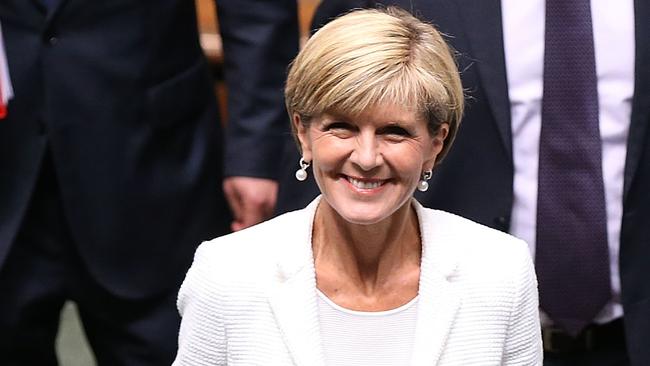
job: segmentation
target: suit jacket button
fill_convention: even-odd
[[[44,42],[50,45],[54,45],[58,43],[59,40],[55,33],[51,32],[46,32],[43,34],[43,38],[42,38]]]

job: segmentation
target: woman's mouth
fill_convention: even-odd
[[[379,188],[381,186],[386,182],[385,180],[369,179],[354,178],[349,176],[345,176],[346,180],[353,186],[358,189],[367,190]]]

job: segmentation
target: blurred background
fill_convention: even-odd
[[[227,108],[226,110],[227,90],[221,77],[221,66],[223,59],[221,41],[218,31],[218,26],[216,18],[215,0],[196,0],[197,13],[201,35],[201,43],[205,53],[212,66],[213,74],[221,112],[224,114],[222,120],[226,122]],[[65,366],[94,366],[95,362],[86,340],[74,303],[68,302],[64,307],[61,316],[61,323],[57,343],[57,349],[60,365]],[[303,43],[309,33],[309,27],[313,13],[320,0],[297,0],[299,7],[299,22]]]

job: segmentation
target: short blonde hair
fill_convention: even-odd
[[[437,158],[438,162],[446,155],[456,134],[462,117],[464,100],[462,87],[457,67],[451,51],[439,32],[431,25],[419,20],[407,12],[395,7],[383,9],[356,10],[340,17],[327,24],[312,36],[290,67],[285,90],[286,105],[290,116],[298,114],[306,128],[312,118],[327,113],[353,117],[374,106],[392,104],[413,108],[427,123],[429,132],[434,136],[442,123],[449,123],[449,131],[443,149]]]

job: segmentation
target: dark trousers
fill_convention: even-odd
[[[66,221],[52,164],[48,156],[44,162],[34,194],[18,235],[4,264],[0,270],[0,365],[37,365],[42,366],[57,365],[54,345],[59,323],[60,312],[65,301],[72,300],[77,304],[85,332],[99,365],[170,365],[175,355],[177,346],[177,335],[180,319],[175,308],[177,287],[171,285],[169,291],[151,298],[137,299],[126,299],[116,297],[97,284],[91,276],[77,250]]]
[[[594,351],[586,353],[566,355],[544,354],[544,366],[629,366],[630,362],[627,355],[624,350],[609,349],[609,350]]]
[[[625,346],[612,344],[611,347],[605,347],[595,350],[577,352],[560,354],[554,353],[544,352],[544,366],[629,366],[630,363]]]

